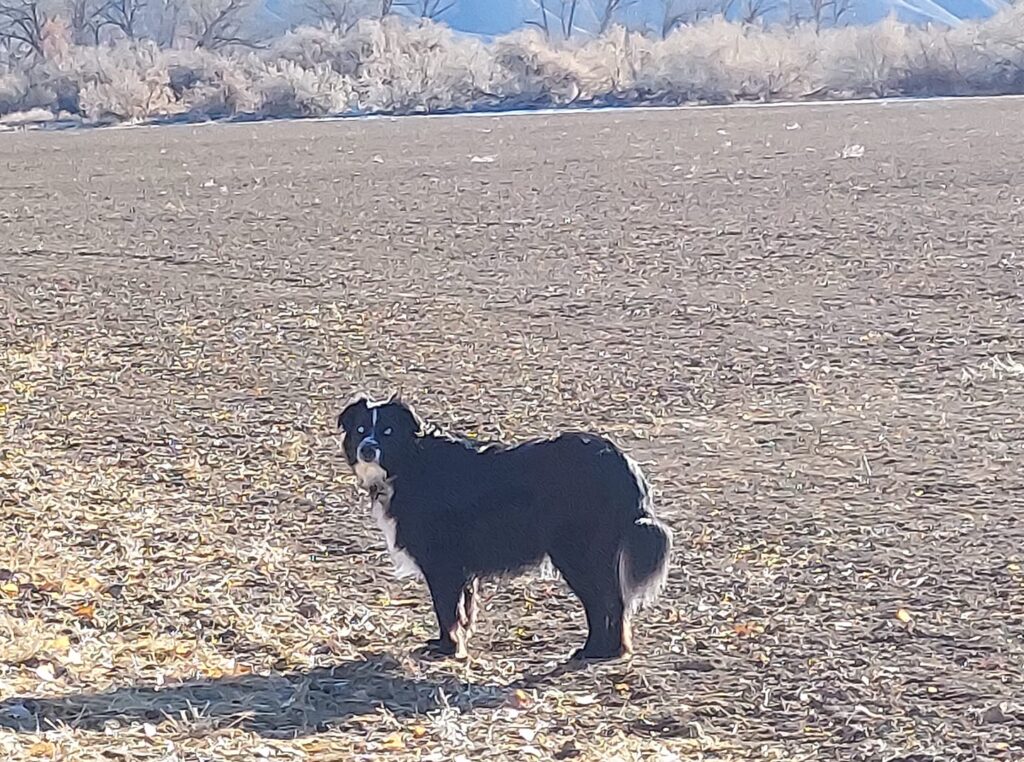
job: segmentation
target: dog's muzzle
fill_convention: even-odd
[[[358,446],[356,454],[359,461],[365,463],[374,463],[379,462],[381,451],[378,443],[370,437],[362,441]]]

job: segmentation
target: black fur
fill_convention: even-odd
[[[592,434],[570,433],[513,446],[478,443],[424,432],[422,423],[407,405],[395,399],[375,405],[360,397],[345,408],[337,421],[344,434],[344,453],[349,466],[359,469],[359,446],[368,440],[362,455],[376,458],[386,477],[363,484],[395,523],[395,545],[412,557],[428,583],[440,628],[440,637],[430,643],[438,652],[465,654],[465,635],[472,625],[476,578],[520,572],[549,558],[584,605],[589,629],[587,641],[575,655],[588,658],[614,658],[631,651],[629,616],[640,603],[653,598],[665,578],[671,545],[671,532],[653,516],[648,486],[637,468],[607,439]]]

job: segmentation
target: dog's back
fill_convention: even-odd
[[[649,487],[638,467],[610,441],[598,435],[573,432],[512,447],[478,447],[460,440],[425,437],[417,469],[396,481],[396,490],[416,496],[415,508],[405,513],[399,500],[392,505],[405,542],[415,554],[442,552],[459,559],[469,573],[484,575],[518,571],[550,556],[555,563],[584,549],[595,558],[602,558],[629,587],[648,590],[647,580],[660,577],[663,553],[646,549],[642,537],[652,532],[634,527],[660,526],[653,516]],[[622,540],[637,536],[624,549]],[[620,574],[620,554],[627,560]]]

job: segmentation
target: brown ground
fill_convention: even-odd
[[[269,124],[8,135],[0,137],[0,523],[0,725],[4,758],[160,760],[279,759],[552,759],[1024,759],[1024,250],[1024,104],[1000,101]],[[467,665],[410,654],[434,627],[423,586],[393,581],[380,537],[338,456],[332,421],[345,397],[361,387],[380,394],[400,386],[426,417],[453,429],[513,439],[580,425],[609,432],[644,465],[678,541],[669,589],[660,605],[638,617],[634,662],[563,672],[557,665],[583,638],[580,612],[559,581],[534,579],[487,586],[486,622]]]

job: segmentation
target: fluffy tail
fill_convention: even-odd
[[[637,520],[626,529],[620,547],[618,559],[618,572],[621,596],[628,614],[632,614],[640,607],[654,602],[667,580],[670,553],[672,546],[672,534],[668,527],[650,515]]]

